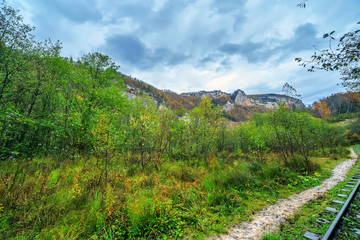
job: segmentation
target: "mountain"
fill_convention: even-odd
[[[135,78],[124,75],[124,83],[130,97],[146,94],[155,100],[160,105],[164,105],[171,108],[178,114],[182,114],[190,110],[198,105],[202,97],[205,96],[211,98],[213,103],[223,109],[224,115],[233,121],[243,121],[247,120],[252,116],[254,112],[266,112],[278,108],[278,103],[284,102],[292,108],[305,108],[305,107],[301,100],[284,95],[276,94],[266,94],[246,95],[245,92],[239,89],[232,93],[228,93],[218,90],[193,92],[178,94],[169,90],[162,90],[158,89],[153,86]]]
[[[206,96],[212,98],[214,102],[224,106],[224,110],[226,111],[230,109],[234,106],[251,107],[264,107],[268,109],[274,109],[278,108],[277,102],[286,102],[289,106],[297,108],[303,108],[304,106],[301,100],[284,95],[276,94],[264,94],[250,95],[246,95],[244,91],[239,89],[234,92],[230,94],[230,93],[223,92],[219,90],[209,91],[201,91],[197,92],[185,93],[179,95],[185,96],[189,96],[201,98],[201,97]]]

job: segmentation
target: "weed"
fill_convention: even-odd
[[[72,160],[64,161],[59,165],[44,165],[42,160],[10,162],[3,162],[0,174],[0,235],[7,239],[16,238],[61,238],[72,239],[81,238],[104,239],[120,239],[181,238],[188,235],[197,240],[210,235],[225,232],[228,225],[249,219],[250,215],[277,199],[311,186],[318,184],[320,180],[330,175],[330,167],[337,162],[324,159],[313,159],[325,167],[312,174],[299,175],[293,171],[282,166],[275,161],[264,163],[254,161],[226,158],[223,154],[221,158],[213,156],[188,165],[185,161],[164,161],[155,172],[138,171],[131,175],[127,174],[131,166],[125,164],[122,160],[111,160],[108,170],[108,181],[105,186],[100,180],[101,171],[96,167],[96,160],[78,158],[76,162]]]

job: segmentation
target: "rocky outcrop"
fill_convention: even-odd
[[[222,110],[225,111],[232,111],[230,110],[234,109],[234,103],[232,103],[229,101],[228,100],[226,104],[222,106]]]
[[[305,106],[301,100],[284,95],[274,94],[266,94],[262,95],[252,95],[251,98],[254,99],[254,104],[257,105],[263,106],[267,108],[273,109],[277,109],[278,107],[278,103],[284,103],[288,105],[293,108],[299,108],[304,110]]]
[[[223,92],[220,90],[215,90],[213,91],[201,91],[197,92],[181,93],[182,96],[189,96],[200,97],[207,96],[211,98],[228,97],[232,96],[229,93]]]
[[[264,107],[268,109],[276,109],[280,106],[278,104],[282,102],[288,105],[292,108],[299,108],[301,109],[305,107],[301,100],[284,95],[276,94],[268,94],[250,95],[246,95],[244,91],[239,89],[230,94],[219,90],[211,91],[203,91],[187,93],[183,93],[180,95],[187,96],[192,96],[202,98],[200,97],[206,96],[211,98],[215,100],[219,98],[223,98],[228,99],[225,104],[221,104],[224,111],[230,111],[233,109],[234,105],[244,107]]]
[[[250,107],[248,106],[253,106],[255,105],[253,99],[248,97],[245,93],[245,92],[239,89],[240,90],[236,90],[231,96],[232,99],[236,105],[241,106]]]

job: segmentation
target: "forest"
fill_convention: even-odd
[[[2,2],[0,13],[0,235],[2,239],[150,239],[185,238],[198,239],[225,232],[227,227],[240,221],[248,220],[250,215],[270,203],[274,203],[277,199],[316,185],[331,174],[330,167],[349,156],[346,146],[360,142],[359,120],[352,120],[349,125],[335,124],[323,117],[319,107],[316,114],[310,115],[311,111],[290,109],[284,104],[279,104],[278,110],[254,114],[251,120],[241,125],[230,126],[221,109],[213,104],[209,98],[202,98],[195,108],[189,109],[187,119],[179,118],[170,107],[159,109],[156,103],[146,95],[133,99],[128,98],[120,68],[110,57],[98,52],[86,54],[77,59],[61,56],[61,43],[48,40],[42,42],[36,41],[33,32],[34,28],[26,24],[18,11]],[[358,111],[359,105],[340,105],[338,114]],[[326,100],[336,108],[333,96]],[[355,95],[354,103],[359,104],[359,94]]]

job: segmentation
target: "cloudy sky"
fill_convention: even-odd
[[[176,92],[185,92],[203,90],[220,90],[231,92],[237,89],[243,89],[247,94],[266,93],[281,93],[282,85],[286,82],[295,87],[305,103],[310,103],[332,93],[343,92],[343,88],[337,85],[340,81],[338,73],[321,71],[313,73],[308,72],[294,61],[295,57],[309,58],[314,51],[314,45],[319,48],[326,48],[328,42],[321,37],[325,33],[336,30],[335,38],[356,28],[356,24],[360,19],[360,0],[309,0],[305,9],[296,7],[302,0],[7,0],[7,4],[19,10],[25,22],[36,27],[35,34],[38,40],[48,39],[59,40],[63,43],[63,55],[77,57],[90,52],[101,52],[107,54],[119,65],[122,72],[147,82],[161,89],[169,89]]]

